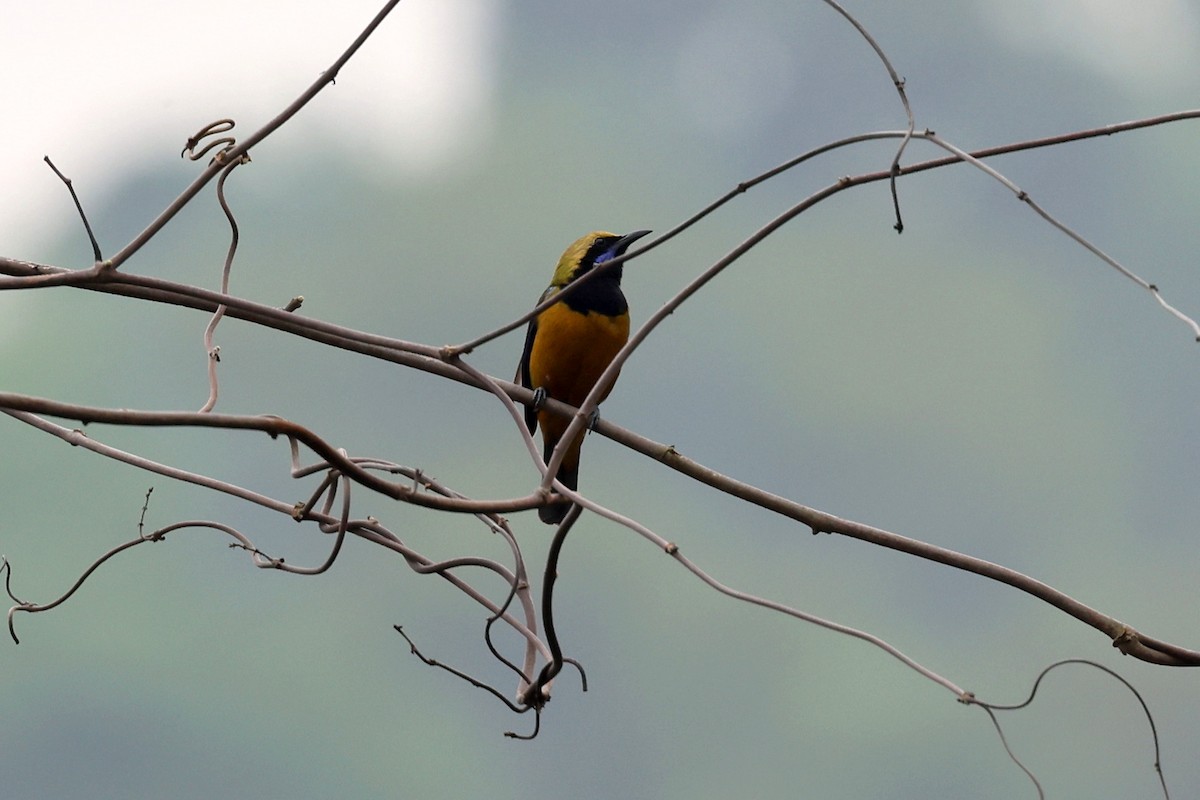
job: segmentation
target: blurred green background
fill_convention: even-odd
[[[984,715],[872,647],[715,594],[633,533],[589,516],[573,532],[560,563],[556,617],[565,649],[587,667],[589,692],[565,672],[533,743],[501,736],[530,726],[483,692],[417,661],[390,626],[402,623],[427,654],[513,689],[482,644],[483,613],[441,580],[415,575],[392,553],[352,540],[331,572],[312,579],[260,571],[216,534],[189,530],[114,558],[56,611],[16,619],[22,644],[0,643],[0,794],[6,798],[83,797],[1035,797]],[[897,237],[884,183],[837,195],[783,228],[673,315],[627,365],[603,415],[715,468],[806,504],[1020,569],[1156,637],[1196,647],[1199,351],[1187,328],[976,170],[959,166],[901,180],[905,233]],[[739,182],[832,138],[904,125],[902,109],[878,60],[847,23],[820,2],[501,3],[405,1],[333,85],[234,174],[227,191],[243,232],[232,291],[277,306],[302,293],[305,315],[431,345],[463,341],[520,315],[540,293],[563,246],[590,228],[666,230]],[[62,2],[16,11],[1,38],[26,68],[7,99],[12,141],[0,166],[10,178],[0,254],[69,266],[87,265],[90,251],[62,188],[39,161],[46,151],[74,179],[107,254],[129,241],[199,169],[174,157],[186,136],[213,117],[235,115],[242,136],[272,116],[329,64],[375,11],[369,4],[231,4],[188,10]],[[596,435],[585,446],[582,487],[591,497],[648,525],[725,583],[870,631],[990,702],[1018,702],[1049,661],[1084,656],[1118,670],[1142,691],[1157,721],[1172,797],[1200,794],[1197,674],[1123,659],[1100,634],[1018,592],[967,574],[806,529],[707,490]],[[918,123],[969,149],[1196,106],[1197,7],[1151,4],[1129,9],[1077,3],[851,3],[906,79]],[[528,491],[537,477],[503,409],[485,393],[227,319],[219,329],[222,412],[284,414],[350,451],[419,467],[466,494],[490,498]],[[145,491],[154,485],[148,527],[194,518],[229,522],[290,563],[319,564],[330,542],[312,530],[232,500],[108,462],[0,417],[0,550],[13,564],[12,590],[25,601],[54,599],[101,553],[134,535]],[[67,289],[0,294],[2,389],[115,408],[196,409],[207,397],[202,314]],[[1159,287],[1184,312],[1200,316],[1195,122],[995,159],[994,164],[1060,218]],[[1132,695],[1098,671],[1069,666],[1050,674],[1033,709],[1001,717],[1011,745],[1054,797],[1156,797],[1149,730]],[[833,153],[754,190],[696,229],[628,266],[624,282],[636,323],[765,221],[841,176],[887,168],[895,145],[886,141]],[[286,446],[254,435],[88,426],[99,440],[293,501],[312,491],[288,479]],[[210,188],[125,268],[216,289],[228,233]],[[356,492],[356,505],[431,557],[505,551],[476,524]],[[515,332],[471,356],[489,374],[510,378],[523,340]],[[512,519],[532,566],[541,564],[550,533],[529,513]],[[914,142],[906,161],[937,154]]]

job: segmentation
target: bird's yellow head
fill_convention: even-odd
[[[562,288],[597,265],[622,255],[634,241],[650,233],[650,230],[641,230],[623,236],[603,231],[593,231],[581,237],[569,246],[560,258],[550,286]],[[611,273],[619,283],[621,275],[621,269],[619,264]]]

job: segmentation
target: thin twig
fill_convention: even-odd
[[[537,493],[521,497],[487,500],[452,497],[415,491],[406,483],[388,481],[359,466],[310,430],[296,423],[277,416],[264,415],[258,416],[169,411],[156,412],[90,407],[11,393],[0,392],[0,412],[29,412],[94,423],[158,427],[194,427],[237,430],[256,430],[269,434],[272,438],[283,437],[303,444],[327,462],[365,487],[389,497],[422,506],[468,514],[509,512],[532,509],[542,504],[542,498]],[[75,444],[85,444],[84,440],[71,442]]]
[[[548,551],[543,580],[542,605],[542,620],[545,638],[551,657],[531,686],[520,697],[521,702],[527,705],[540,707],[548,702],[551,683],[563,667],[563,656],[553,618],[553,589],[557,578],[559,557],[567,535],[582,512],[580,505],[573,505],[556,528]]]
[[[223,481],[154,462],[97,442],[78,431],[71,431],[27,412],[4,410],[7,414],[73,444],[112,458],[168,477],[202,486],[253,502],[294,518],[296,505],[273,499]],[[347,522],[347,531],[361,538],[396,551],[415,572],[439,575],[491,613],[500,615],[507,624],[548,659],[549,653],[537,635],[535,630],[513,616],[443,565],[438,565],[405,545],[393,534],[376,521],[370,519]],[[339,525],[339,519],[310,510],[304,517],[328,525]],[[470,565],[487,567],[511,580],[503,568],[493,562],[477,559]],[[521,595],[524,614],[532,624],[534,611],[526,593]],[[238,538],[233,530],[218,523],[197,523],[224,531]],[[262,555],[247,538],[244,543],[247,551]]]
[[[920,136],[956,155],[959,159],[976,167],[999,182],[1015,194],[1016,198],[1025,203],[1047,222],[1117,271],[1122,275],[1150,293],[1167,311],[1190,327],[1197,341],[1200,341],[1200,324],[1168,304],[1162,297],[1157,287],[1136,274],[1044,209],[1026,192],[1005,176],[968,153],[947,142],[932,132],[926,132]]]
[[[47,154],[43,159],[66,186],[75,205],[84,226],[93,250],[94,264],[103,261],[101,250],[82,205],[74,189],[72,180],[65,176],[54,164]]]
[[[1154,758],[1153,766],[1158,778],[1165,799],[1169,800],[1169,794],[1161,764],[1161,750],[1155,722],[1152,714],[1143,696],[1129,681],[1112,669],[1093,661],[1085,659],[1064,659],[1047,666],[1039,673],[1032,686],[1028,698],[1021,702],[1008,705],[982,702],[972,695],[963,699],[964,703],[981,707],[990,715],[999,732],[1000,728],[993,711],[1011,711],[1025,708],[1033,702],[1042,681],[1049,672],[1063,665],[1076,664],[1093,667],[1107,674],[1121,683],[1132,693],[1141,707],[1149,726],[1153,744]],[[1003,732],[1001,738],[1003,742]]]
[[[820,627],[867,642],[884,651],[929,680],[949,690],[959,699],[970,694],[945,677],[924,666],[881,638],[869,633],[792,607],[782,603],[735,589],[719,581],[681,553],[679,547],[635,520],[598,504],[583,496],[568,490],[568,497],[575,502],[574,511],[584,507],[633,531],[652,543],[711,588],[734,599],[769,609]],[[547,624],[547,638],[549,641],[549,628]],[[551,575],[547,570],[547,582]],[[545,610],[542,617],[545,623]]]
[[[418,649],[413,641],[403,629],[402,625],[393,625],[393,627],[409,645],[411,653],[427,665],[442,669],[448,672],[478,688],[485,690],[497,698],[514,712],[520,714],[530,710],[530,706],[517,705],[507,698],[501,691],[463,671],[426,656]]]
[[[519,597],[525,609],[527,619],[530,630],[537,632],[536,615],[533,611],[524,559],[514,535],[505,523],[501,530],[501,534],[510,548],[514,559],[513,579],[510,583],[509,593],[497,611],[487,618],[484,628],[484,638],[486,646],[495,658],[515,673],[519,679],[517,691],[518,695],[525,690],[532,678],[532,671],[536,661],[537,651],[532,642],[526,641],[524,665],[519,667],[500,652],[493,641],[491,633],[494,623],[507,611],[513,600]]]
[[[666,238],[660,237],[642,246],[632,249],[589,270],[566,285],[560,288],[548,298],[539,302],[525,314],[493,331],[468,342],[442,348],[444,358],[467,354],[483,344],[520,327],[552,306],[565,301],[590,282],[633,259],[657,247]]]
[[[141,536],[144,530],[145,519],[148,509],[151,495],[154,489],[153,486],[148,488],[144,498],[144,502],[137,526],[139,536]]]
[[[990,719],[1010,760],[1023,771],[1034,785],[1037,792],[1039,800],[1044,800],[1045,794],[1042,786],[1030,769],[1019,759],[1011,748],[995,714],[991,708],[984,706],[983,709]]]
[[[378,27],[400,0],[388,0],[372,20],[338,58],[295,100],[276,116],[251,134],[238,145],[224,152],[227,160],[234,160],[266,138],[289,120],[313,99],[327,85],[333,83],[341,69]],[[120,250],[109,262],[112,268],[118,268],[151,239],[210,181],[225,167],[215,159],[206,169],[140,233]]]
[[[903,232],[904,226],[898,197],[897,178],[901,172],[900,161],[907,146],[913,135],[915,127],[915,118],[906,93],[906,82],[894,68],[882,47],[867,29],[860,22],[835,0],[822,0],[847,20],[868,43],[884,66],[899,97],[907,118],[907,127],[892,160],[889,172],[889,183],[896,221],[893,226],[898,234]]]
[[[231,237],[222,271],[220,291],[222,295],[229,295],[229,282],[232,264],[239,244],[239,226],[225,197],[224,188],[225,182],[235,168],[250,161],[249,153],[243,153],[240,157],[228,164],[222,171],[217,184],[217,199],[230,227]],[[214,345],[213,340],[216,328],[226,313],[227,305],[220,304],[205,329],[203,340],[207,361],[210,392],[207,400],[199,411],[203,413],[211,412],[217,402],[219,389],[217,367],[220,360],[220,349]],[[232,147],[235,141],[230,137],[228,147]],[[229,120],[230,128],[234,124]],[[221,151],[219,157],[225,152]]]
[[[13,615],[18,611],[33,613],[51,610],[69,599],[100,566],[111,558],[124,551],[150,540],[139,535],[137,538],[123,543],[111,549],[92,563],[64,594],[49,603],[43,604],[20,602],[8,610],[8,625],[11,638],[17,644],[21,643],[15,632]]]
[[[885,139],[926,138],[931,132],[917,134],[909,130],[869,132],[848,137],[821,145],[742,182],[685,220],[625,256],[637,256],[656,248],[693,226],[728,203],[756,186],[826,153],[860,143]],[[1200,118],[1200,109],[1191,109],[1066,133],[983,148],[968,153],[976,160],[1011,153],[1047,147],[1177,122]],[[957,155],[927,160],[892,170],[855,175],[838,182],[839,190],[859,185],[949,166],[961,162]],[[461,353],[469,352],[490,341],[525,325],[531,318],[545,309],[546,303],[510,322],[453,348]]]
[[[213,161],[219,160],[223,163],[227,163],[226,154],[237,144],[234,136],[218,136],[218,134],[228,133],[237,125],[233,119],[225,118],[210,123],[189,138],[179,156],[194,161],[199,160],[215,148],[220,147],[220,151],[214,156]],[[209,140],[201,150],[195,150],[204,139]]]
[[[816,531],[839,533],[987,577],[1012,586],[1040,598],[1105,633],[1122,652],[1153,663],[1176,666],[1200,666],[1200,653],[1145,635],[1043,583],[1017,571],[864,524],[842,519],[748,485],[686,458],[675,449],[620,428],[602,419],[597,426],[597,431],[713,487],[806,524]],[[89,408],[0,392],[0,408],[9,408],[16,417],[22,409],[89,421],[104,421],[116,424],[197,425],[266,430],[274,435],[294,435],[345,471],[366,474],[363,469],[339,456],[315,436],[290,422],[286,430],[279,418],[192,414],[185,412],[136,412]],[[365,485],[389,494],[417,498],[414,502],[461,511],[502,511],[537,507],[543,500],[537,495],[512,501],[446,501],[443,505],[411,492],[410,487],[372,480]],[[506,391],[520,398],[524,389],[497,381]],[[438,362],[440,367],[464,380],[462,372]],[[570,407],[548,400],[546,407],[555,411]],[[89,443],[80,433],[81,441],[72,441],[69,430],[63,436],[74,443]],[[153,469],[171,475],[170,468],[159,466]]]
[[[330,553],[322,564],[311,568],[287,566],[286,571],[303,575],[317,575],[326,572],[336,560],[341,550],[350,526],[351,494],[351,481],[343,476],[341,480],[342,486],[342,510],[334,531],[336,538]],[[334,479],[327,484],[331,487],[328,494],[332,497],[337,483]],[[280,567],[284,568],[281,560]]]
[[[1196,653],[1159,642],[1139,635],[1106,616],[1101,621],[1102,625],[1089,621],[1089,624],[1093,624],[1113,637],[1116,644],[1121,647],[1123,651],[1160,663],[1196,663]],[[1152,124],[1159,124],[1179,119],[1194,118],[1198,112],[1189,111],[1153,118],[1104,127],[1074,134],[1068,134],[1050,139],[1031,142],[1024,142],[1002,148],[993,148],[971,154],[977,158],[1001,152],[1032,147],[1085,138],[1089,136],[1106,135],[1124,130],[1131,130],[1138,127],[1145,127]],[[844,526],[840,529],[836,529],[831,525],[838,525],[836,519],[805,508],[796,504],[792,504],[791,511],[796,512],[798,508],[810,520],[814,520],[813,526],[815,530],[824,530],[852,535],[859,535],[865,530],[868,535],[859,538],[868,538],[877,530],[861,526],[863,530],[849,531]],[[68,276],[58,276],[50,273],[44,268],[22,262],[14,262],[10,260],[0,260],[0,264],[15,265],[21,270],[28,270],[21,274],[49,278],[63,277],[63,282],[82,282],[84,278],[76,278],[82,271],[75,272]],[[889,174],[868,174],[841,182],[837,187],[830,188],[806,201],[808,203],[819,201],[848,186],[887,178]],[[393,340],[386,345],[382,345],[373,341],[369,342],[364,338],[355,338],[347,341],[353,341],[356,346],[366,349],[379,348],[371,354],[383,357],[385,353],[393,357],[397,351],[392,348]],[[1025,590],[1043,598],[1047,600],[1047,596],[1040,593],[1042,589],[1050,589],[1036,582],[1032,584],[1023,584],[1030,579],[1015,572],[1010,578],[1013,585],[1018,585]],[[962,159],[957,156],[953,156],[949,158],[937,159],[904,168],[904,174],[956,162]],[[679,460],[674,453],[664,446],[655,444],[651,454],[663,461],[674,461],[678,464]],[[912,552],[913,540],[906,540],[898,545],[894,541],[888,545],[907,552]],[[497,382],[501,386],[512,396],[522,400],[521,389]],[[735,483],[720,487],[727,491],[731,491],[736,494],[745,490],[744,485],[739,485]],[[109,283],[111,278],[101,277],[93,273],[88,273],[85,280]],[[758,502],[764,506],[777,508],[776,500],[760,497]],[[151,287],[150,283],[140,284],[148,293],[165,291],[161,286]],[[963,558],[961,554],[956,554],[951,551],[942,551],[942,556],[955,560]],[[447,368],[439,362],[437,368],[415,361],[421,368],[435,371],[439,368]],[[1010,581],[989,571],[979,573],[1000,580]],[[316,329],[320,326],[306,321],[301,327],[307,329]],[[968,568],[974,571],[978,564],[963,567],[960,562],[954,565],[963,568]],[[458,375],[454,378],[470,383],[470,379],[462,375]],[[322,334],[328,336],[329,340],[334,340],[338,334],[329,334],[323,331]],[[1050,590],[1050,596],[1066,597]],[[601,421],[601,432],[606,432],[605,423]],[[189,295],[200,296],[200,292],[192,292],[188,290]],[[981,563],[995,569],[1003,569],[983,562]],[[932,557],[924,553],[917,553],[923,557]],[[547,406],[554,410],[555,406],[551,403]],[[176,297],[171,299],[172,303],[180,299]],[[934,560],[940,560],[939,556],[932,556]],[[175,422],[167,422],[162,424],[179,424]],[[109,290],[109,286],[105,286],[103,290]],[[446,372],[456,372],[452,368]],[[201,302],[195,301],[198,308]],[[902,131],[895,135],[904,135]],[[256,308],[253,313],[259,314]],[[119,276],[123,279],[128,276]],[[849,523],[852,528],[854,523]],[[277,309],[269,309],[277,312]]]

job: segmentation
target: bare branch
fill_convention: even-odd
[[[684,456],[674,447],[648,439],[601,420],[597,431],[712,487],[804,524],[815,532],[834,533],[868,542],[976,574],[1011,586],[1041,599],[1109,636],[1121,652],[1152,663],[1174,666],[1200,666],[1200,653],[1146,636],[1124,624],[1027,575],[991,562],[913,539],[879,528],[834,516],[734,479]]]

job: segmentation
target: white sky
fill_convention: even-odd
[[[0,111],[4,119],[0,160],[0,254],[21,258],[68,214],[76,218],[65,189],[41,159],[48,154],[73,181],[88,205],[132,161],[175,160],[187,136],[216,117],[234,117],[243,136],[288,104],[339,55],[380,8],[380,0],[342,0],[336,4],[274,0],[205,0],[201,4],[135,0],[99,3],[73,0],[4,3],[0,34],[8,75],[0,85]],[[271,146],[316,148],[336,138],[349,150],[390,169],[436,169],[487,126],[498,16],[496,4],[485,0],[411,0],[400,4],[338,77],[304,112],[309,141],[281,136]],[[314,146],[310,128],[328,133]]]

